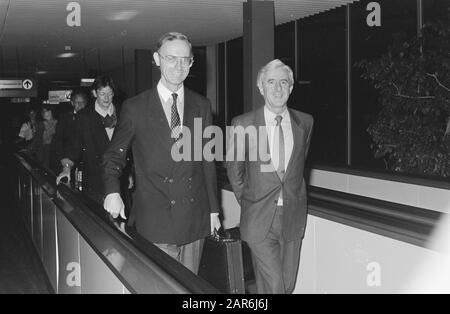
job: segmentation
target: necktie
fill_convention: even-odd
[[[172,93],[173,101],[171,109],[171,126],[172,136],[176,141],[180,139],[181,132],[181,128],[180,117],[177,108],[177,99],[178,95],[176,93]]]
[[[278,152],[279,159],[278,162],[277,173],[280,178],[282,181],[285,173],[285,151],[284,136],[283,129],[281,125],[281,122],[283,117],[281,115],[277,115],[275,118],[276,122],[277,122],[276,126],[278,130],[278,142],[276,138],[275,137],[275,141],[277,141],[278,146],[277,144]]]
[[[117,118],[115,114],[109,115],[108,113],[103,119],[103,123],[105,128],[115,128],[117,122]]]

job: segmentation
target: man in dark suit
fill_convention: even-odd
[[[194,119],[203,123],[203,129],[212,123],[210,103],[207,99],[184,87],[183,83],[188,74],[193,61],[192,47],[188,38],[180,33],[167,33],[160,38],[153,56],[156,64],[160,68],[161,78],[156,88],[148,90],[128,100],[124,103],[117,131],[109,148],[104,155],[104,181],[107,195],[103,206],[114,217],[123,215],[123,203],[119,193],[119,178],[123,169],[127,150],[132,147],[136,178],[136,186],[129,224],[135,225],[137,232],[195,273],[197,272],[204,238],[220,227],[215,165],[203,159],[196,161],[183,160],[176,162],[171,152],[180,146],[185,149],[192,144],[181,129],[194,130]]]
[[[61,160],[63,170],[57,178],[58,183],[64,176],[70,180],[71,169],[76,163],[82,171],[82,192],[102,205],[104,194],[103,183],[101,179],[101,162],[103,154],[109,145],[114,132],[117,120],[117,108],[113,103],[114,91],[115,87],[111,78],[107,76],[100,76],[93,82],[93,94],[96,99],[94,106],[84,109],[81,114],[77,117],[74,130],[74,140],[70,142],[70,146]]]
[[[308,114],[287,108],[287,102],[294,83],[292,70],[279,60],[273,60],[263,67],[258,74],[257,85],[265,100],[264,106],[253,111],[234,118],[230,134],[227,155],[227,173],[234,192],[241,206],[240,230],[242,239],[248,243],[251,250],[258,293],[290,293],[294,290],[298,269],[301,245],[307,217],[306,185],[303,177],[304,165],[310,143],[313,123],[313,118]],[[245,129],[244,133],[237,131]]]
[[[73,110],[69,112],[60,115],[56,127],[56,129],[52,144],[54,147],[55,156],[51,159],[57,160],[56,164],[52,166],[52,170],[59,174],[62,169],[60,162],[64,157],[69,155],[69,149],[71,144],[74,140],[75,136],[75,120],[78,114],[86,107],[88,98],[86,94],[82,89],[76,89],[72,91],[70,97],[71,105],[73,106]]]

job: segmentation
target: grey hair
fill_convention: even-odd
[[[258,73],[257,78],[257,84],[258,88],[262,88],[263,86],[263,81],[265,76],[268,71],[274,69],[278,68],[282,68],[287,71],[290,86],[293,86],[294,82],[294,77],[292,69],[287,65],[278,59],[274,59],[261,68]]]
[[[181,33],[177,32],[168,32],[161,36],[157,43],[155,51],[159,52],[160,49],[166,42],[174,40],[181,40],[187,42],[190,48],[191,54],[192,56],[192,45],[188,37],[185,35]]]

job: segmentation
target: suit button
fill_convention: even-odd
[[[169,183],[173,183],[174,181],[171,177],[169,180]]]
[[[171,200],[171,205],[175,205],[176,201],[175,203],[175,200]]]
[[[191,198],[190,201],[193,202],[194,202],[194,198]]]

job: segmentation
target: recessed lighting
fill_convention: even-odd
[[[49,73],[46,71],[36,71],[35,73],[40,75]]]
[[[60,58],[70,58],[75,56],[77,54],[73,53],[60,53],[62,54],[58,54],[57,57]]]
[[[130,10],[128,11],[123,11],[114,13],[110,16],[106,18],[109,20],[116,21],[123,21],[130,20],[135,17],[139,14],[139,12],[134,10]]]

